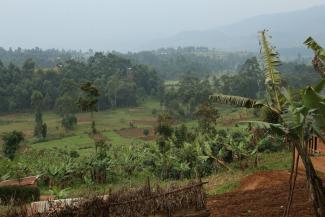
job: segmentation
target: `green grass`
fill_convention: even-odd
[[[88,132],[90,132],[91,120],[89,113],[81,113],[77,114],[78,124],[76,129],[72,132],[66,132],[61,126],[61,117],[52,112],[44,112],[43,119],[48,127],[48,135],[46,141],[39,141],[35,138],[33,138],[34,120],[34,115],[31,113],[23,113],[4,115],[0,117],[0,135],[6,132],[9,132],[15,130],[21,131],[25,134],[26,142],[31,147],[37,149],[49,149],[58,148],[68,150],[76,150],[82,154],[86,154],[94,151],[93,140],[88,136]],[[118,130],[122,128],[129,128],[129,122],[133,120],[153,120],[157,118],[152,114],[152,110],[155,109],[159,110],[159,102],[151,99],[147,100],[137,107],[133,108],[122,108],[111,110],[97,112],[93,115],[96,122],[96,128],[106,137],[110,143],[120,145],[138,143],[142,141],[135,138],[124,138],[117,134],[114,130]],[[135,127],[144,128],[150,128],[154,126],[142,124]]]
[[[236,181],[228,183],[222,185],[215,189],[209,192],[209,195],[214,195],[221,194],[225,193],[230,192],[240,187],[240,183]]]
[[[90,128],[91,121],[89,113],[77,113],[78,125],[75,131],[68,133],[65,132],[60,125],[60,117],[52,112],[44,112],[44,121],[48,124],[49,133],[47,141],[36,142],[32,135],[34,124],[34,114],[21,114],[5,115],[0,117],[0,133],[7,132],[14,130],[22,130],[26,135],[27,143],[33,149],[41,150],[42,149],[64,149],[69,151],[76,150],[82,155],[86,155],[94,151],[93,141],[88,135]],[[114,131],[116,130],[129,127],[129,122],[133,120],[152,120],[157,117],[151,114],[153,109],[159,109],[159,102],[151,100],[147,100],[136,108],[125,108],[112,110],[102,111],[95,113],[96,127],[104,136],[108,138],[108,142],[114,145],[120,145],[139,144],[144,141],[134,138],[123,138]],[[220,171],[216,174],[206,178],[209,183],[206,188],[209,195],[218,194],[234,190],[239,186],[240,180],[248,175],[261,170],[271,170],[288,169],[290,166],[291,155],[286,152],[280,152],[276,153],[266,153],[260,154],[260,162],[257,168],[251,167],[243,172],[237,163],[231,164],[232,172]],[[236,109],[225,106],[220,106],[219,109],[222,118],[218,119],[218,126],[222,128],[234,126],[235,122],[228,125],[223,124],[230,120],[239,120],[242,118],[249,118],[253,117],[252,112],[241,109]],[[138,174],[140,175],[122,183],[114,183],[101,186],[90,187],[91,192],[94,188],[100,191],[110,188],[116,189],[122,186],[137,185],[145,181],[147,174]],[[74,186],[71,190],[72,195],[82,194],[84,190],[89,190],[87,186],[83,185],[79,186]],[[197,125],[197,121],[190,121],[185,124],[192,127]],[[140,125],[136,127],[147,128],[153,127],[149,125]]]
[[[253,166],[253,162],[249,162],[251,167],[243,171],[239,167],[239,163],[237,162],[230,165],[231,171],[220,170],[215,174],[204,178],[203,180],[209,183],[205,185],[205,189],[208,195],[211,196],[225,193],[233,191],[240,187],[240,182],[246,177],[259,171],[284,170],[288,170],[290,166],[291,158],[291,154],[288,152],[277,152],[273,153],[262,153],[259,158],[260,160],[258,167],[254,168]],[[122,179],[117,182],[100,185],[87,186],[83,184],[73,186],[69,191],[69,197],[78,197],[88,195],[101,195],[105,194],[111,190],[115,191],[124,187],[135,187],[143,185],[146,181],[148,176],[150,177],[150,181],[153,187],[156,183],[163,187],[169,184],[174,183],[181,185],[187,182],[189,180],[179,180],[175,181],[165,180],[160,180],[156,177],[153,177],[152,174],[144,172],[138,174],[130,179]],[[42,189],[42,193],[46,193],[48,189]]]
[[[35,149],[62,149],[70,151],[75,150],[77,151],[82,155],[94,152],[93,140],[88,136],[88,132],[90,132],[91,118],[89,113],[77,113],[78,124],[76,129],[72,132],[66,132],[61,126],[61,117],[52,112],[43,112],[43,121],[48,125],[48,135],[45,141],[40,141],[33,137],[34,121],[34,113],[20,113],[0,116],[0,135],[5,132],[9,132],[15,130],[23,131],[26,139],[26,144]],[[129,127],[129,122],[135,120],[155,120],[156,116],[151,113],[153,109],[159,110],[160,106],[158,101],[147,99],[137,107],[133,108],[121,108],[97,112],[93,115],[96,122],[96,127],[108,140],[111,144],[118,145],[124,145],[142,143],[144,142],[136,138],[123,138],[114,131],[120,129]],[[251,112],[242,109],[232,108],[228,106],[220,106],[218,108],[221,116],[218,120],[218,128],[232,127],[242,118],[252,117]],[[186,125],[190,127],[197,127],[197,121],[187,121]],[[135,127],[142,128],[152,128],[152,125],[140,124]]]

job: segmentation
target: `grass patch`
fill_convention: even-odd
[[[207,193],[210,195],[215,195],[222,194],[233,191],[234,190],[240,187],[240,183],[238,182],[231,182],[220,186],[217,188]]]

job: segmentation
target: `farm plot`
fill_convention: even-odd
[[[136,138],[147,141],[153,140],[155,139],[155,135],[154,130],[153,128],[147,129],[148,131],[148,135],[144,135],[145,128],[126,128],[114,131],[122,137],[127,138]]]

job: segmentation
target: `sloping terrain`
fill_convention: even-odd
[[[288,192],[288,184],[284,182],[285,183],[269,188],[260,188],[253,190],[239,192],[239,191],[228,193],[221,195],[208,198],[208,206],[212,217],[267,217],[282,216],[284,210],[287,202]],[[290,210],[290,217],[313,217],[314,215],[312,206],[306,186],[306,183],[302,180],[298,180],[294,194],[292,206]]]
[[[282,216],[287,202],[289,187],[288,181],[290,175],[289,171],[280,170],[276,171],[259,172],[247,177],[240,182],[240,186],[236,191],[220,195],[209,197],[208,202],[208,207],[213,217],[267,217]],[[301,164],[300,163],[298,174],[296,187],[294,193],[292,205],[290,212],[290,217],[310,217],[315,216],[306,183],[305,172]],[[325,173],[325,157],[323,154],[325,147],[323,143],[319,148],[321,155],[316,157],[312,157],[315,169],[322,173]]]

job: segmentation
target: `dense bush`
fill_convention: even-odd
[[[77,124],[77,120],[76,116],[72,114],[67,114],[69,115],[64,115],[62,119],[61,124],[65,129],[66,130],[74,130]]]
[[[6,133],[2,136],[2,140],[4,141],[3,148],[3,152],[6,157],[12,160],[15,156],[16,151],[19,149],[19,145],[20,143],[24,138],[23,133],[18,131],[12,131],[14,132]]]
[[[32,186],[0,186],[0,204],[10,204],[8,203],[21,204],[28,203],[30,202],[39,200],[40,196],[40,191],[38,187]]]
[[[263,138],[259,143],[258,151],[261,152],[275,152],[283,150],[283,149],[285,146],[283,145],[283,141],[279,138],[271,136],[266,136],[268,137]]]

